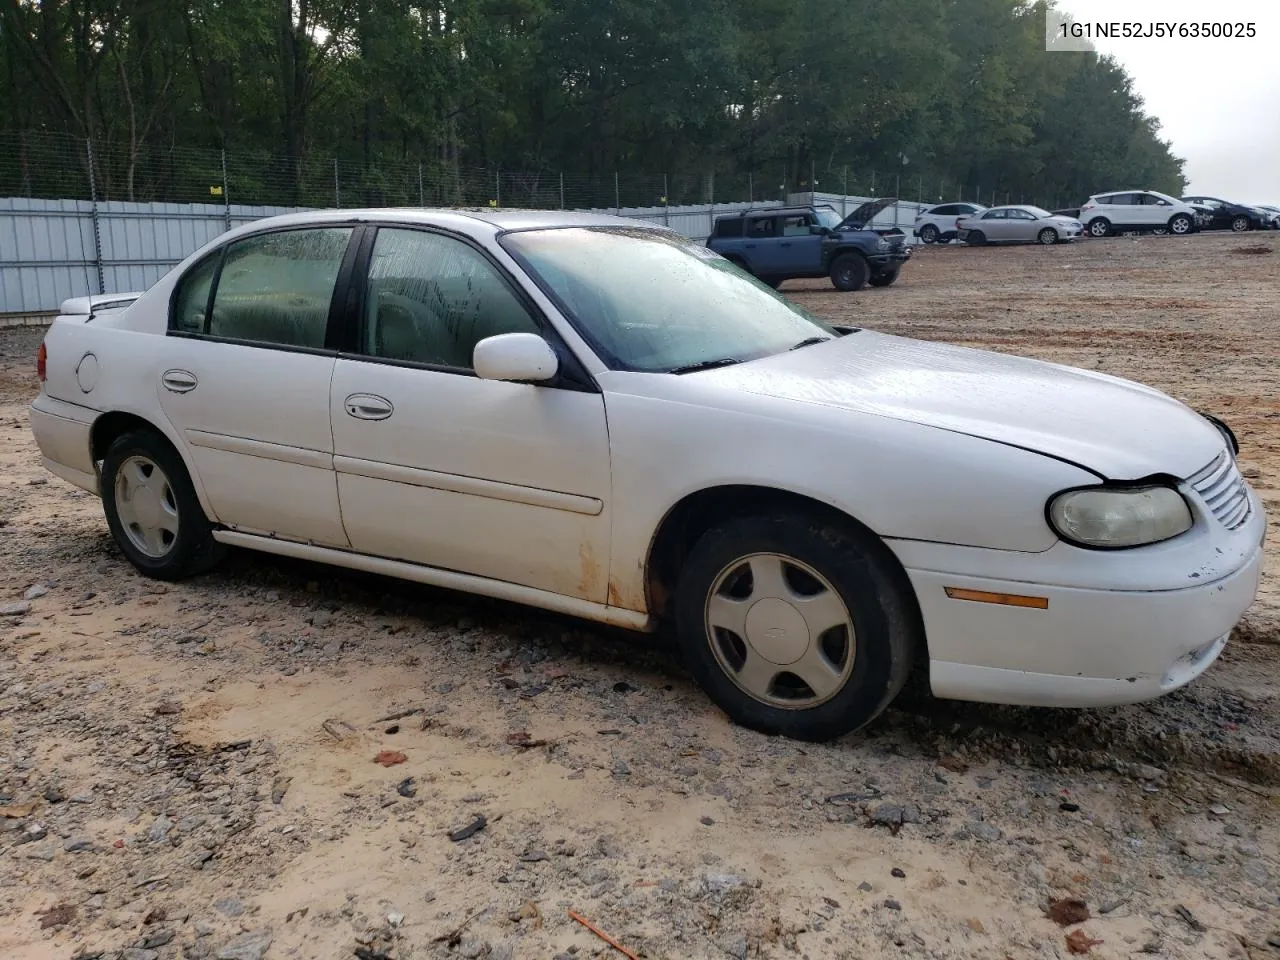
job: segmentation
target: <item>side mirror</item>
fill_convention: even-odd
[[[476,344],[473,354],[473,365],[476,373],[481,379],[533,383],[545,382],[555,377],[558,371],[558,358],[548,343],[540,336],[530,333],[508,333],[485,338]]]
[[[832,231],[829,227],[821,225],[810,227],[810,232],[818,235],[825,236],[830,235]]]

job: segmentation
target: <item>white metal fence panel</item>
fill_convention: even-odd
[[[232,227],[266,217],[297,211],[301,208],[180,203],[144,203],[0,198],[0,314],[31,314],[52,312],[67,297],[144,290],[192,252]],[[747,210],[781,206],[781,201],[593,210],[659,223],[695,240],[703,241],[710,235],[714,218]],[[872,224],[876,227],[900,226],[908,235],[919,204],[899,203],[881,213]],[[828,203],[843,212],[852,212],[865,198],[815,193],[813,202]],[[809,193],[789,198],[794,203],[809,203]]]

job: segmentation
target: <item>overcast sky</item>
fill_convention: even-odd
[[[1161,136],[1172,143],[1174,153],[1186,160],[1185,171],[1190,181],[1189,193],[1212,195],[1238,202],[1280,204],[1280,0],[1057,0],[1056,6],[1078,21],[1122,21],[1179,23],[1208,21],[1257,24],[1254,39],[1152,38],[1093,40],[1097,52],[1115,56],[1134,80],[1136,91],[1144,100],[1146,111],[1161,120]],[[1142,184],[1098,185],[1102,190]],[[1051,56],[1068,56],[1072,53],[1045,53]]]

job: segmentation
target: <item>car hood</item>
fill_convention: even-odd
[[[882,211],[897,202],[897,198],[881,198],[873,200],[866,201],[846,216],[836,228],[839,231],[858,230],[863,229]]]
[[[1186,479],[1221,453],[1225,443],[1216,428],[1189,407],[1152,388],[1099,373],[1014,356],[881,334],[863,330],[832,341],[747,363],[695,374],[704,384],[796,402],[824,405],[914,422],[1028,449],[1071,462],[1113,480],[1134,480],[1165,472]]]

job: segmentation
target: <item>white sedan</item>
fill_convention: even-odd
[[[41,389],[30,422],[49,471],[102,497],[107,523],[122,552],[144,575],[175,580],[208,569],[233,545],[502,598],[642,631],[672,623],[697,681],[738,724],[800,738],[832,738],[869,722],[896,696],[914,663],[925,666],[935,696],[1012,704],[1078,706],[1143,701],[1189,683],[1213,662],[1257,590],[1266,517],[1238,468],[1230,429],[1152,389],[1095,372],[822,323],[704,247],[662,228],[610,217],[558,213],[382,210],[318,212],[257,221],[210,242],[128,305],[68,301],[40,348]]]

